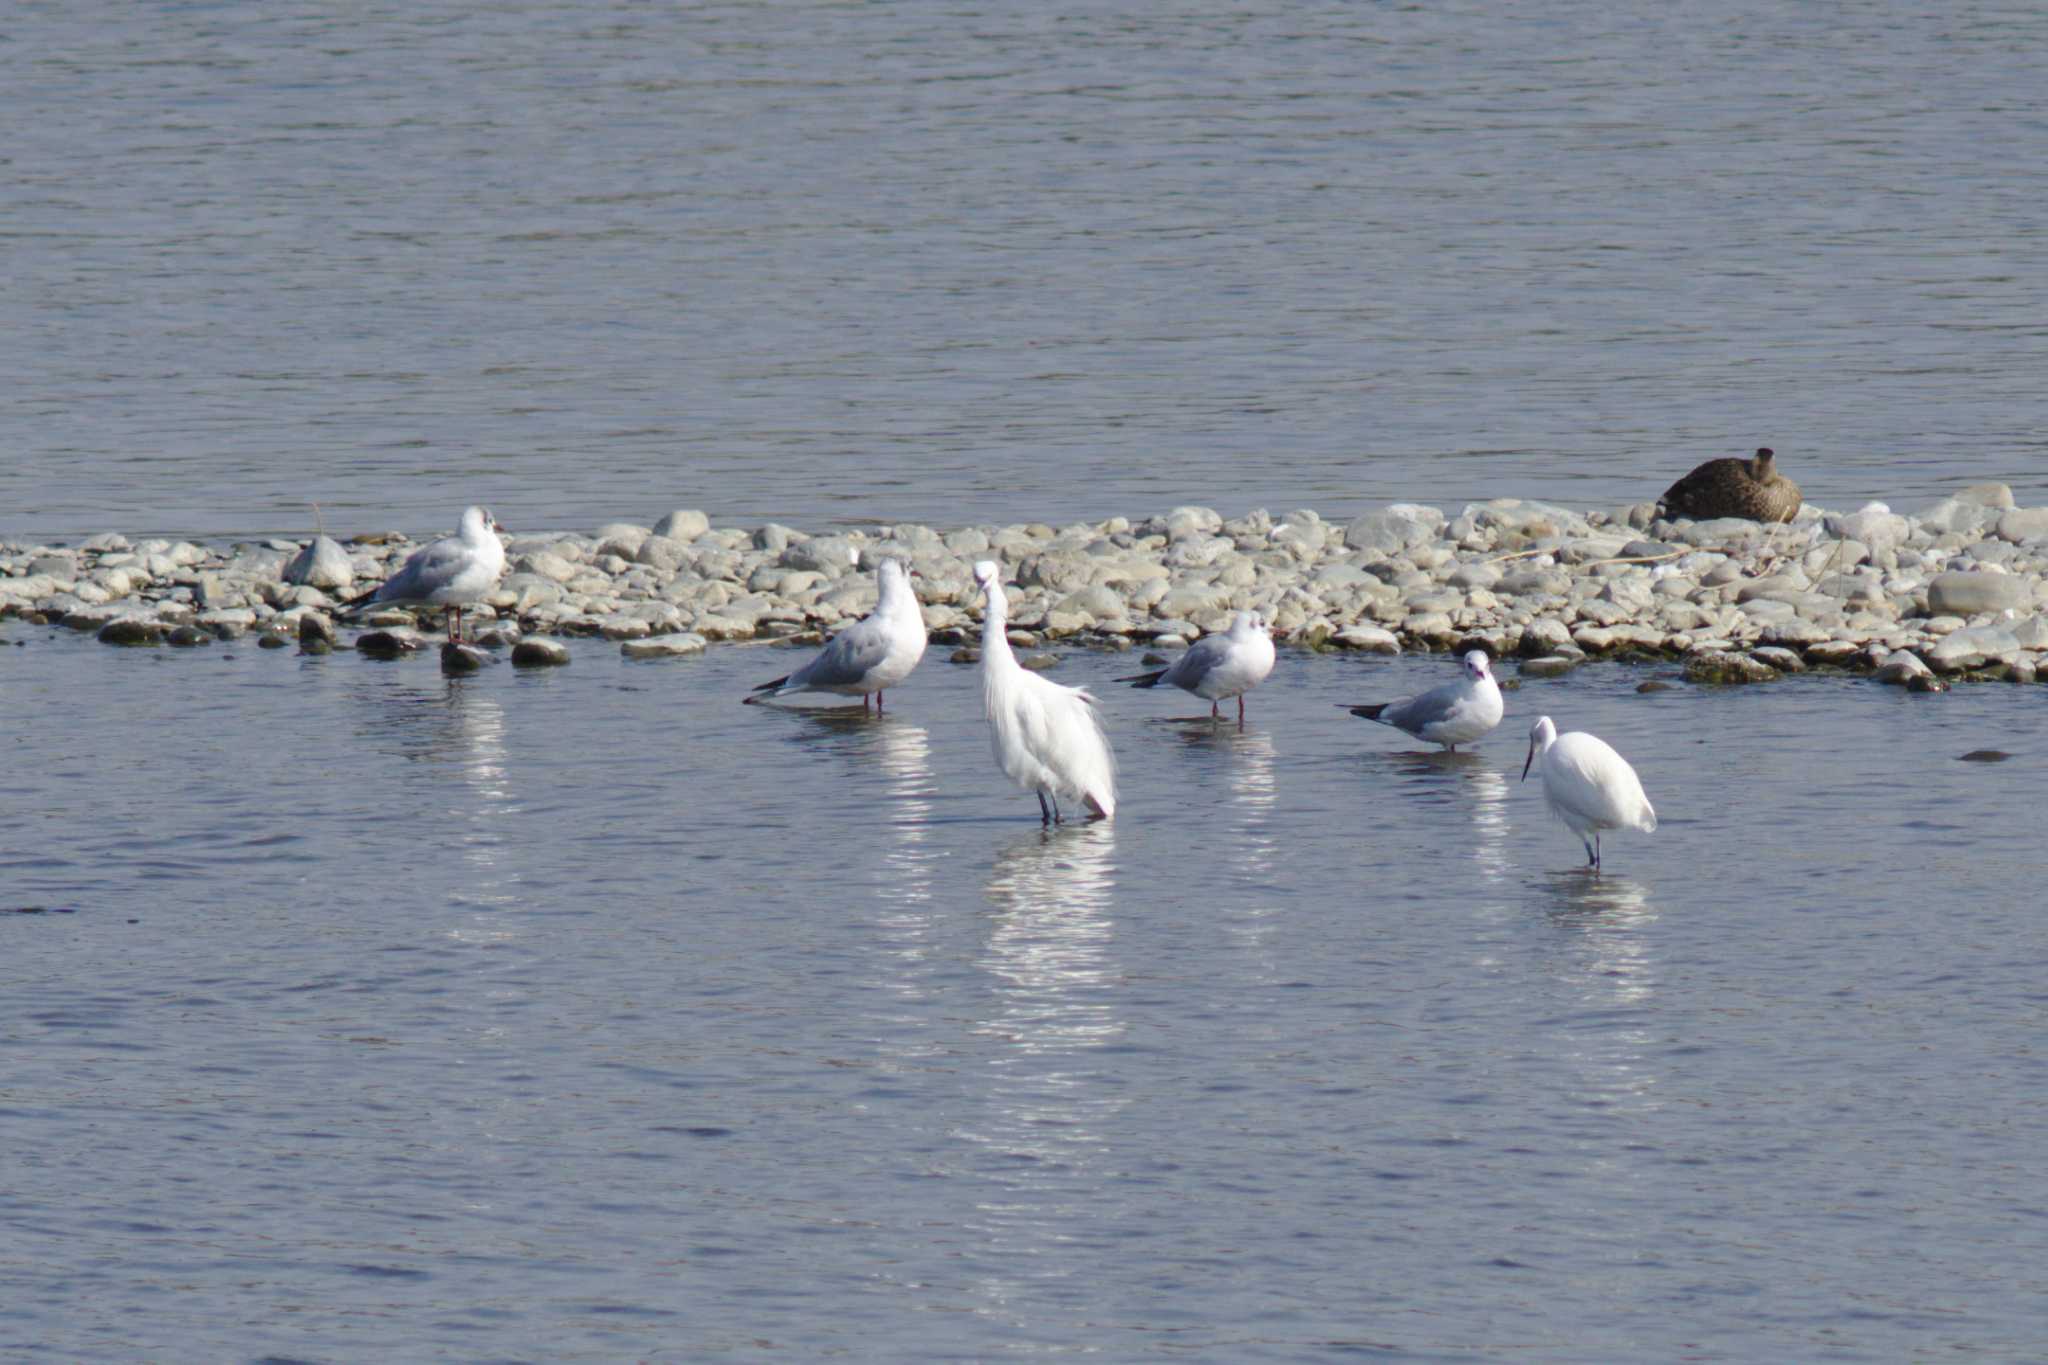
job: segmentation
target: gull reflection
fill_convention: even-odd
[[[1505,775],[1492,767],[1473,767],[1461,773],[1468,793],[1473,824],[1472,855],[1484,880],[1495,883],[1504,883],[1509,877],[1509,859],[1507,851],[1508,807],[1512,788]]]
[[[503,704],[469,680],[438,678],[425,685],[403,685],[370,694],[376,703],[360,730],[366,738],[408,760],[406,793],[393,801],[409,801],[415,809],[387,811],[387,823],[408,828],[443,852],[454,852],[468,868],[450,894],[456,902],[494,908],[515,900],[499,867],[507,844],[506,818],[518,810],[506,747],[507,721]]]
[[[1281,866],[1280,846],[1272,828],[1279,797],[1275,744],[1270,733],[1205,724],[1183,730],[1181,754],[1202,764],[1203,770],[1195,780],[1205,786],[1227,784],[1232,821],[1226,848],[1235,892],[1214,907],[1213,926],[1239,946],[1254,952],[1254,980],[1268,979],[1276,967],[1266,952],[1278,924],[1279,909],[1271,893]]]
[[[1658,1041],[1652,1023],[1658,971],[1650,948],[1658,915],[1644,884],[1625,877],[1576,870],[1550,874],[1541,883],[1552,925],[1560,932],[1549,955],[1549,970],[1567,995],[1569,1045],[1562,1054],[1582,1070],[1584,1102],[1640,1110],[1660,1107],[1656,1094]]]

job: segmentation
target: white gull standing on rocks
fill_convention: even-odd
[[[461,639],[463,608],[481,602],[495,587],[505,564],[505,551],[492,514],[481,506],[470,506],[462,514],[456,535],[432,542],[409,556],[399,570],[378,588],[346,603],[343,614],[353,614],[381,605],[430,605],[448,608],[449,640]]]
[[[1559,736],[1549,716],[1542,716],[1534,725],[1522,778],[1525,782],[1532,765],[1539,771],[1548,808],[1583,840],[1592,869],[1600,868],[1599,832],[1606,829],[1633,828],[1649,834],[1657,829],[1657,817],[1632,766],[1608,744],[1590,733],[1572,732]]]
[[[881,711],[883,692],[905,681],[925,653],[928,636],[923,616],[902,560],[884,558],[879,569],[879,600],[874,612],[838,634],[803,668],[755,688],[743,701],[749,705],[782,696],[809,691],[861,696],[864,711],[872,694],[876,711]]]
[[[1170,665],[1157,671],[1115,679],[1144,689],[1167,684],[1212,701],[1212,719],[1221,718],[1217,703],[1222,699],[1237,697],[1239,725],[1244,721],[1244,694],[1264,680],[1275,665],[1275,650],[1267,626],[1257,612],[1237,612],[1228,631],[1204,636]]]
[[[1463,678],[1418,695],[1387,703],[1346,707],[1354,715],[1395,727],[1418,738],[1442,745],[1454,753],[1458,744],[1475,741],[1495,729],[1504,715],[1504,701],[1484,651],[1472,650],[1462,658]]]
[[[1082,802],[1099,818],[1112,817],[1115,807],[1115,759],[1088,692],[1059,684],[1023,668],[1012,653],[1007,637],[1007,606],[997,563],[982,560],[973,569],[985,600],[981,665],[984,708],[990,726],[993,751],[1001,770],[1017,785],[1038,794],[1043,822],[1060,823],[1059,796]]]

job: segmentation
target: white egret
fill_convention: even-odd
[[[1083,802],[1100,818],[1112,817],[1115,807],[1115,759],[1094,707],[1094,700],[1085,690],[1061,685],[1023,668],[1012,652],[1007,638],[1006,605],[997,564],[985,560],[975,565],[975,578],[985,597],[981,667],[984,708],[998,765],[1013,782],[1037,794],[1045,823],[1060,823],[1059,796]]]
[[[1609,745],[1590,733],[1572,732],[1559,736],[1551,719],[1544,715],[1534,724],[1523,774],[1524,782],[1532,766],[1539,768],[1547,806],[1584,842],[1592,868],[1600,867],[1599,832],[1606,829],[1633,828],[1649,834],[1657,829],[1657,817],[1632,766]]]
[[[447,607],[450,641],[461,639],[463,607],[478,603],[494,589],[505,564],[505,553],[492,513],[480,506],[470,506],[462,513],[457,534],[431,543],[412,554],[383,585],[346,603],[343,614],[353,614],[380,605],[430,605]]]
[[[1458,744],[1478,740],[1498,726],[1504,713],[1504,701],[1484,650],[1471,650],[1462,659],[1463,678],[1420,694],[1381,704],[1348,706],[1351,714],[1397,728],[1426,741],[1441,744],[1454,753]]]
[[[1163,684],[1177,687],[1212,702],[1212,719],[1220,719],[1219,700],[1237,697],[1239,725],[1244,721],[1244,694],[1264,680],[1275,665],[1275,650],[1266,624],[1256,611],[1236,612],[1228,631],[1204,636],[1169,666],[1152,672],[1115,679],[1146,689]]]
[[[797,671],[756,687],[743,701],[749,705],[789,694],[812,691],[861,696],[864,711],[872,694],[876,711],[881,710],[884,691],[905,681],[925,653],[928,637],[923,615],[901,560],[884,558],[879,569],[879,600],[874,612],[836,635],[816,657]]]

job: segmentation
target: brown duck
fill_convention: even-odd
[[[1731,517],[1766,522],[1790,522],[1803,503],[1799,486],[1776,470],[1774,451],[1760,447],[1752,459],[1722,458],[1704,462],[1673,484],[1659,500],[1659,515],[1669,518],[1709,519]]]

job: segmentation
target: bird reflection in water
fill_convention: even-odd
[[[1453,806],[1468,811],[1472,826],[1468,847],[1484,881],[1505,887],[1511,874],[1507,845],[1508,805],[1513,787],[1491,758],[1478,751],[1453,752],[1441,750],[1400,752],[1366,756],[1372,769],[1394,773],[1406,793],[1426,804]],[[1510,904],[1505,901],[1495,908],[1505,912]]]
[[[894,1068],[921,1065],[944,1049],[944,1040],[933,1035],[939,1015],[933,977],[945,964],[937,938],[943,930],[935,872],[943,853],[932,836],[935,789],[929,730],[909,721],[848,706],[785,711],[790,741],[838,761],[844,778],[831,784],[863,808],[862,823],[875,827],[875,837],[852,844],[840,873],[849,905],[868,908],[869,926],[861,941],[871,961],[861,980],[880,1065]]]
[[[515,901],[510,878],[499,867],[507,841],[506,819],[518,810],[506,749],[507,718],[502,704],[468,680],[448,678],[420,687],[407,686],[373,694],[376,714],[363,726],[364,736],[394,749],[412,764],[407,795],[418,807],[409,813],[386,811],[383,819],[400,821],[441,850],[454,851],[467,867],[449,894],[456,902],[494,909]]]
[[[977,961],[991,986],[985,1014],[975,1026],[984,1065],[970,1079],[980,1117],[966,1117],[958,1134],[978,1151],[972,1169],[988,1188],[971,1225],[984,1243],[975,1259],[984,1267],[981,1290],[993,1309],[1014,1302],[1031,1285],[1061,1280],[1075,1272],[1063,1249],[1114,1214],[1105,1207],[1101,1171],[1116,1116],[1129,1101],[1107,1066],[1093,1063],[1089,1054],[1120,1039],[1128,1027],[1119,1013],[1125,974],[1113,957],[1114,825],[1103,822],[1033,831],[1006,844],[996,855],[986,886],[985,941]]]
[[[1228,788],[1231,822],[1226,850],[1235,893],[1216,908],[1215,927],[1242,947],[1253,951],[1263,979],[1275,966],[1266,951],[1280,911],[1272,895],[1275,879],[1282,875],[1281,849],[1272,827],[1279,800],[1275,744],[1270,733],[1209,725],[1205,720],[1203,726],[1182,731],[1179,753],[1202,768],[1192,780],[1204,788]]]
[[[1570,1042],[1556,1054],[1576,1065],[1582,1077],[1581,1101],[1639,1111],[1661,1107],[1656,1094],[1659,1042],[1653,1021],[1657,973],[1652,951],[1657,913],[1644,884],[1627,877],[1581,869],[1544,876],[1538,885],[1549,903],[1547,915],[1558,933],[1547,956],[1549,972],[1567,992],[1570,1015],[1562,1026]]]

